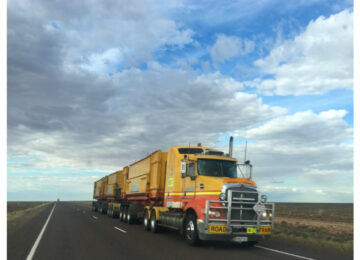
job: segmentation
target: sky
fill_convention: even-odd
[[[234,155],[240,162],[244,160],[245,141],[247,145],[246,157],[254,164],[253,177],[259,189],[268,195],[269,200],[279,202],[353,202],[353,136],[354,132],[353,77],[353,1],[275,1],[98,1],[68,1],[12,0],[7,2],[7,200],[91,200],[94,181],[132,163],[158,149],[165,151],[171,146],[198,144],[226,151],[230,135],[235,137]]]

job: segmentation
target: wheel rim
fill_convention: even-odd
[[[123,213],[122,209],[120,209],[119,216],[120,220],[122,220]]]
[[[127,218],[128,222],[130,222],[131,217],[130,213],[128,213]]]
[[[155,219],[153,218],[151,218],[151,228],[154,229],[155,229]]]
[[[144,226],[147,227],[148,226],[148,222],[147,213],[145,213],[144,216]]]
[[[193,235],[195,231],[195,226],[192,220],[191,220],[187,223],[186,230],[186,236],[188,240],[192,240]]]

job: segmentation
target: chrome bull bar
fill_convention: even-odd
[[[265,203],[261,203],[265,208],[266,215],[264,218],[263,214],[258,214],[254,211],[253,207],[261,198],[261,194],[255,191],[245,191],[229,190],[228,193],[227,200],[223,201],[208,200],[206,201],[205,212],[204,224],[205,232],[208,233],[208,225],[227,225],[227,234],[237,233],[240,234],[246,234],[246,228],[250,227],[255,228],[259,230],[261,226],[271,226],[274,230],[275,214],[275,204],[269,202]],[[210,211],[214,209],[223,210],[223,213],[226,213],[226,219],[223,215],[220,217],[211,216]],[[252,219],[246,219],[242,217],[244,211],[252,211],[256,214],[256,218]],[[258,196],[257,201],[249,202],[250,199],[245,197],[245,199],[242,194],[257,194]],[[232,212],[236,211],[240,211],[240,219],[231,219]],[[233,200],[233,194],[239,192],[241,196],[236,198],[236,200]],[[219,204],[223,206],[214,206],[214,204]]]

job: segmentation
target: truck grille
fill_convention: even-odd
[[[255,211],[253,209],[254,205],[258,202],[258,194],[256,190],[245,187],[240,187],[235,189],[231,189],[231,193],[229,192],[230,190],[226,191],[228,196],[232,193],[231,215],[231,220],[239,221],[240,220],[257,220],[257,215]]]

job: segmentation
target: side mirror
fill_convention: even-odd
[[[186,161],[181,161],[181,169],[180,170],[182,179],[183,178],[185,178],[186,174],[186,170],[187,166]]]

